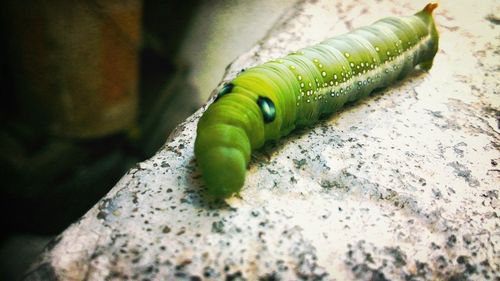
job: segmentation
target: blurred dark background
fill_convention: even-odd
[[[38,251],[52,236],[61,232],[106,194],[122,175],[136,163],[152,156],[164,142],[170,131],[200,106],[201,100],[190,85],[181,84],[188,73],[188,67],[175,57],[194,11],[200,5],[198,0],[174,1],[147,0],[142,1],[8,1],[2,4],[1,30],[5,47],[1,62],[0,84],[2,89],[0,140],[0,178],[1,182],[0,213],[2,222],[1,243],[2,280],[11,280],[33,255],[32,251]],[[23,260],[19,266],[15,262],[16,256]]]
[[[3,230],[0,234],[0,280],[18,279],[20,275],[49,241],[82,215],[107,193],[126,171],[139,162],[150,157],[162,146],[171,130],[202,105],[219,81],[227,64],[261,38],[283,10],[292,5],[295,1],[283,0],[270,2],[260,1],[136,0],[113,1],[93,0],[45,1],[41,0],[23,1],[8,0],[0,4],[0,30],[4,44],[0,65],[1,108],[0,113],[0,214]]]

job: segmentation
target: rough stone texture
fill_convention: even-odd
[[[350,279],[373,280],[499,280],[500,274],[498,201],[500,168],[499,135],[499,36],[500,8],[498,2],[482,1],[460,6],[457,0],[441,3],[436,13],[441,39],[441,47],[430,73],[414,72],[410,77],[379,94],[357,103],[311,128],[300,130],[255,154],[240,198],[232,198],[224,202],[213,202],[204,196],[203,186],[193,153],[196,122],[204,110],[199,110],[173,133],[162,150],[127,173],[105,198],[49,245],[25,279],[96,280],[113,279],[182,280],[341,280]],[[300,4],[286,14],[260,43],[229,66],[225,80],[229,80],[239,70],[355,27],[368,24],[383,16],[416,12],[426,4],[422,1],[359,1],[346,4],[325,0]]]

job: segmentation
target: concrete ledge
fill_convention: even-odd
[[[233,198],[222,203],[211,202],[203,196],[203,186],[193,153],[196,124],[203,108],[180,125],[157,154],[128,172],[106,197],[49,245],[26,276],[25,280],[122,280],[349,280],[482,280],[500,278],[498,190],[500,174],[498,71],[498,15],[491,12],[499,9],[497,2],[491,1],[462,5],[455,1],[439,6],[436,17],[441,35],[441,47],[430,73],[417,72],[380,94],[361,101],[311,128],[299,131],[254,155],[241,198]],[[368,24],[383,16],[414,13],[425,5],[423,1],[357,1],[347,4],[319,0],[311,2],[302,2],[287,13],[260,43],[229,66],[224,81],[231,79],[240,69],[257,64],[355,27]]]

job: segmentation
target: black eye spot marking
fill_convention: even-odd
[[[229,84],[226,84],[220,89],[214,102],[218,100],[221,97],[231,92],[234,87],[235,86],[231,83],[227,83]]]
[[[273,122],[276,116],[276,111],[274,103],[268,98],[266,97],[258,97],[260,98],[256,101],[263,115],[264,121],[266,123],[268,123]]]

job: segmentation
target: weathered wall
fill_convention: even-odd
[[[161,151],[127,173],[105,198],[49,245],[25,279],[97,280],[125,278],[159,280],[283,279],[334,280],[356,279],[369,280],[426,280],[430,279],[483,280],[500,276],[498,198],[500,152],[499,148],[499,26],[500,16],[498,2],[483,1],[460,6],[457,1],[443,2],[436,12],[441,38],[441,47],[430,73],[417,72],[380,94],[361,101],[311,128],[302,130],[254,154],[241,198],[232,198],[223,203],[210,202],[203,194],[203,186],[193,153],[196,122],[204,110],[199,111],[178,127]],[[425,1],[356,1],[343,4],[320,0],[301,4],[284,16],[260,43],[229,66],[224,80],[229,80],[239,70],[355,27],[368,24],[383,16],[412,13],[424,6]]]

